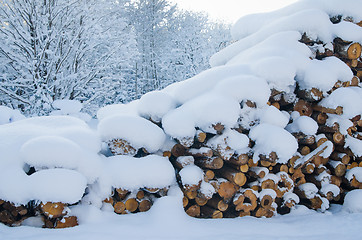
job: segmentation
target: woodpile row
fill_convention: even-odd
[[[289,112],[298,111],[301,116],[307,116],[313,118],[318,124],[318,131],[316,135],[306,135],[302,133],[292,133],[298,142],[298,154],[293,157],[285,164],[279,164],[277,154],[273,151],[267,156],[260,155],[259,161],[255,164],[252,153],[237,155],[224,154],[233,149],[227,146],[210,147],[207,141],[216,136],[199,130],[193,141],[189,139],[181,139],[172,149],[170,153],[165,152],[179,173],[187,166],[195,166],[203,170],[203,179],[193,184],[183,184],[182,177],[178,174],[178,182],[184,193],[183,206],[188,215],[199,218],[224,218],[248,216],[263,217],[271,217],[277,214],[284,214],[289,213],[291,208],[297,204],[302,204],[311,209],[325,211],[331,203],[343,204],[345,194],[350,190],[362,188],[362,183],[354,176],[348,178],[346,174],[348,170],[358,167],[362,167],[362,158],[357,156],[349,147],[345,146],[345,139],[347,135],[341,134],[339,125],[336,121],[332,126],[327,125],[327,120],[335,115],[339,116],[343,114],[343,106],[332,109],[323,107],[318,104],[325,96],[342,87],[359,87],[362,74],[361,44],[347,41],[337,38],[333,42],[334,51],[327,49],[322,53],[314,50],[315,58],[321,60],[327,57],[334,56],[345,62],[352,70],[354,77],[348,82],[337,82],[334,87],[325,93],[315,88],[307,91],[296,88],[295,92],[296,98],[292,101],[281,92],[273,90],[268,103],[281,110]],[[350,119],[354,125],[348,129],[348,136],[362,140],[362,119],[360,114]],[[309,46],[313,50],[316,45],[327,46],[322,42],[312,41],[305,33],[300,41]],[[211,185],[215,190],[215,194],[205,194],[203,188],[204,184]],[[224,127],[221,122],[213,126],[219,136],[223,133]],[[249,131],[240,126],[234,130],[247,135]],[[332,148],[332,153],[328,157],[324,157],[327,150]],[[254,103],[249,101],[244,104],[250,107],[255,107]],[[253,147],[254,143],[251,139],[249,146]],[[331,18],[332,21],[338,22],[338,20]]]
[[[44,203],[32,201],[25,205],[21,205],[17,206],[10,202],[6,201],[0,200],[0,222],[5,224],[9,226],[18,226],[26,219],[30,217],[40,216],[42,220],[44,228],[64,228],[73,227],[78,225],[78,220],[76,216],[70,216],[68,213],[70,212],[67,204],[59,202],[55,203],[50,202]]]

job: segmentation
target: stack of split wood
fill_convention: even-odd
[[[124,190],[120,188],[116,188],[113,195],[103,201],[112,205],[115,213],[120,214],[126,214],[131,213],[144,212],[148,211],[151,207],[155,199],[166,195],[168,190],[167,188],[160,189],[158,188],[143,188],[136,191],[132,191]]]
[[[323,53],[316,51],[316,45],[327,46],[322,42],[310,40],[305,33],[300,41],[311,47],[317,59],[333,56],[337,57],[346,63],[351,69],[355,76],[348,82],[337,82],[334,87],[327,92],[323,92],[315,88],[308,90],[301,90],[297,87],[292,99],[283,92],[273,91],[268,102],[279,109],[291,113],[296,110],[302,116],[312,117],[318,124],[318,132],[314,135],[307,135],[300,132],[292,133],[298,142],[298,152],[285,164],[278,163],[278,157],[276,153],[271,151],[269,155],[260,155],[258,161],[253,161],[253,152],[237,155],[230,146],[214,146],[207,141],[224,132],[224,124],[220,123],[214,125],[214,133],[207,133],[199,130],[193,139],[180,139],[170,152],[165,152],[165,156],[170,156],[170,160],[178,171],[178,182],[184,193],[183,205],[187,214],[194,217],[207,218],[223,218],[242,216],[271,217],[278,213],[283,214],[289,213],[291,208],[297,204],[302,204],[312,209],[323,211],[329,207],[329,203],[343,203],[345,194],[352,189],[362,188],[362,184],[353,173],[352,168],[362,167],[362,157],[355,153],[346,145],[345,140],[348,136],[362,141],[362,119],[360,114],[349,119],[353,124],[344,134],[338,122],[331,122],[330,119],[338,119],[343,113],[343,107],[340,106],[334,109],[323,107],[318,103],[338,88],[345,87],[360,87],[360,78],[362,74],[361,47],[359,43],[345,41],[339,38],[334,39],[332,51],[326,48]],[[193,183],[183,181],[183,171],[188,168],[197,168],[202,170],[203,177],[195,179]],[[247,135],[250,131],[240,126],[234,130]],[[245,103],[249,108],[256,105],[249,101]],[[251,139],[249,147],[253,147],[255,143]]]
[[[0,200],[0,222],[5,224],[9,226],[18,226],[26,219],[32,217],[39,217],[42,219],[44,228],[64,228],[73,227],[78,225],[78,221],[76,216],[70,216],[69,214],[70,210],[68,209],[67,204],[61,203],[62,202],[54,203],[50,202],[44,203],[29,202],[26,206],[24,205],[16,205],[10,202],[6,201]]]

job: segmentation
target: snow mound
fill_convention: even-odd
[[[344,200],[343,209],[351,213],[361,213],[362,211],[362,189],[355,189],[357,190],[353,190],[347,193]]]
[[[113,188],[121,188],[127,190],[137,190],[141,188],[164,188],[173,185],[176,181],[173,167],[168,158],[155,155],[150,155],[140,158],[136,158],[128,156],[114,156],[103,159],[103,163],[104,169],[99,181],[101,186],[107,197]]]
[[[166,137],[162,129],[155,124],[141,117],[133,116],[119,115],[115,115],[104,119],[100,121],[98,127],[98,131],[100,135],[104,141],[108,141],[114,139],[122,139],[128,141],[133,147],[138,149],[143,148],[150,152],[155,152],[160,149],[165,141]]]
[[[92,131],[84,121],[73,117],[65,116],[53,116],[49,117],[42,117],[30,118],[0,126],[0,164],[8,170],[0,175],[1,182],[7,184],[0,184],[0,198],[18,204],[26,204],[32,200],[72,203],[78,202],[82,197],[88,183],[93,183],[97,178],[99,174],[100,162],[98,154],[101,145],[99,137]],[[37,170],[32,174],[31,167],[33,167]]]
[[[8,107],[4,106],[0,106],[0,125],[3,124],[9,123],[20,120],[25,119],[25,117],[21,114],[19,110],[14,110]]]

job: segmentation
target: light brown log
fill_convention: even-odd
[[[313,105],[312,108],[315,112],[316,111],[327,114],[327,113],[329,114],[333,114],[342,115],[343,113],[343,107],[339,106],[337,108],[333,109],[334,108],[329,108],[318,105]]]
[[[342,183],[342,179],[343,178],[339,177],[332,175],[330,181],[330,183],[338,186],[339,187],[340,187]]]
[[[284,172],[288,173],[289,170],[288,165],[284,164],[278,164],[274,167],[273,168],[273,172],[275,173],[280,172]]]
[[[225,128],[223,124],[219,123],[215,124],[212,125],[212,126],[217,133],[218,134],[220,135],[220,133],[221,135],[224,129]]]
[[[140,200],[138,207],[138,208],[140,212],[144,212],[148,211],[151,207],[152,206],[152,202],[150,200],[146,199],[145,199],[141,201]]]
[[[227,201],[233,197],[237,191],[237,187],[232,183],[227,181],[226,182],[222,182],[218,187],[217,191],[220,196],[226,201]]]
[[[251,212],[247,212],[241,211],[239,213],[239,217],[251,216]]]
[[[203,206],[207,204],[209,200],[210,199],[208,199],[203,196],[197,196],[195,199],[196,204],[200,206]]]
[[[218,210],[223,212],[227,210],[229,208],[229,204],[225,202],[225,200],[224,199],[220,197],[214,196],[214,197],[210,199],[207,203],[207,205],[215,209],[219,209]]]
[[[47,202],[46,204],[42,203],[40,206],[42,211],[44,215],[50,218],[56,218],[67,215],[66,214],[65,207],[65,204],[60,202],[53,203],[51,202]]]
[[[129,193],[129,192],[130,191],[119,188],[114,189],[116,190],[118,196],[121,200],[125,198]]]
[[[337,161],[340,161],[345,165],[349,164],[351,159],[351,157],[347,154],[343,153],[339,153],[335,151],[331,154],[330,159]]]
[[[354,43],[350,44],[350,45],[345,48],[347,48],[346,51],[347,58],[351,60],[356,59],[358,59],[361,55],[361,45],[358,43]]]
[[[125,203],[126,210],[128,210],[130,212],[135,212],[138,208],[139,203],[138,202],[135,198],[130,198],[126,200]]]
[[[251,157],[248,161],[248,164],[250,168],[253,167],[257,167],[258,166],[258,162],[254,162],[254,161]]]
[[[266,209],[260,206],[255,212],[255,217],[259,218],[263,217],[270,218],[274,216],[274,212],[272,210],[268,209]]]
[[[167,157],[170,158],[172,156],[171,151],[164,151],[163,153],[163,157]]]
[[[306,146],[304,146],[299,150],[301,154],[301,155],[306,156],[307,155],[311,152],[310,147]]]
[[[236,200],[237,201],[233,201],[235,208],[236,211],[249,212],[253,211],[257,206],[257,197],[254,192],[254,191],[250,189],[246,189],[243,193],[240,194]],[[240,196],[241,195],[243,196]]]
[[[315,102],[320,101],[323,97],[323,92],[316,88],[313,88],[309,90],[301,90],[297,91],[297,96],[304,100],[311,102]],[[302,113],[300,114],[306,116],[311,116],[309,115],[309,111],[305,110],[304,111],[298,111],[298,112]],[[296,111],[298,110],[294,110]]]
[[[116,138],[118,139],[113,139],[107,142],[111,152],[115,155],[128,155],[132,156],[136,155],[137,151],[138,150],[131,146],[131,145],[128,141],[121,139]]]
[[[232,157],[226,162],[236,165],[240,165],[238,166],[248,164],[249,160],[249,156],[246,154],[240,154],[240,155],[236,157]]]
[[[301,168],[296,168],[292,176],[291,177],[295,184],[295,186],[298,186],[302,184],[306,183],[305,177],[306,176],[302,173]]]
[[[195,185],[189,186],[190,185],[186,186],[182,186],[184,187],[184,194],[187,198],[191,199],[195,199],[197,197],[198,193],[198,191],[200,187],[199,185]]]
[[[184,137],[182,138],[177,138],[177,139],[179,143],[180,144],[186,148],[188,148],[192,146],[194,142],[194,138],[192,137]]]
[[[155,194],[159,192],[160,190],[160,188],[153,188],[145,187],[144,190],[149,193]]]
[[[362,189],[362,183],[358,181],[356,177],[354,175],[352,179],[350,182],[349,181],[351,187],[359,189]]]
[[[312,174],[314,172],[315,168],[315,167],[314,163],[307,163],[306,165],[301,168],[304,175],[305,174]]]
[[[339,161],[334,161],[330,160],[329,163],[330,169],[331,169],[333,174],[338,177],[341,177],[345,175],[346,171],[346,165]]]
[[[344,135],[339,132],[335,132],[333,135],[333,142],[338,145],[344,145],[344,141],[345,139]]]
[[[183,207],[186,208],[186,207],[189,203],[189,199],[185,196],[183,198]]]
[[[284,172],[281,172],[276,175],[279,176],[279,181],[276,183],[275,188],[275,192],[277,193],[277,197],[280,198],[281,198],[288,192],[292,192],[292,191],[294,187],[294,183],[289,174]]]
[[[178,156],[174,163],[177,169],[181,169],[185,167],[190,165],[194,165],[194,163],[195,161],[193,156],[180,156],[179,158]]]
[[[239,166],[239,170],[243,173],[247,173],[249,169],[249,166],[246,164]]]
[[[172,155],[176,157],[185,156],[187,151],[187,147],[186,149],[183,145],[179,144],[175,144],[171,150]]]
[[[214,171],[210,170],[206,170],[204,173],[204,180],[207,182],[215,178],[215,174]]]
[[[213,157],[209,158],[206,158],[196,159],[194,163],[202,168],[206,168],[215,170],[216,169],[221,169],[224,165],[224,160],[219,157]]]
[[[136,198],[139,200],[143,199],[145,196],[145,195],[144,191],[140,190],[139,190],[136,195]]]
[[[244,186],[247,180],[247,179],[244,173],[243,173],[232,168],[228,167],[225,166],[225,167],[217,171],[218,174],[223,177],[227,179],[231,182],[239,186]]]
[[[265,195],[261,198],[263,199],[260,199],[260,206],[264,208],[271,208],[273,203],[275,200],[276,199],[272,198],[273,197],[269,195]]]
[[[113,207],[114,207],[114,212],[119,214],[123,213],[126,209],[126,207],[124,203],[120,201],[120,202],[115,203]]]
[[[219,210],[211,208],[212,207],[206,206],[202,206],[200,209],[201,213],[201,217],[208,218],[216,219],[223,218],[223,212]]]
[[[264,178],[269,172],[269,170],[265,167],[253,167],[249,169],[251,170],[247,173],[247,174],[252,177],[255,178]]]
[[[112,197],[110,197],[103,200],[104,203],[108,203],[112,205],[113,207],[114,201]]]
[[[271,189],[276,190],[276,186],[277,182],[276,184],[272,179],[265,179],[267,180],[263,180],[261,183],[261,189]]]
[[[327,118],[328,120],[328,115],[325,113],[317,112],[313,112],[312,117],[319,125],[323,125],[326,124]]]
[[[199,149],[192,148],[187,151],[188,156],[189,155],[191,155],[196,158],[202,158],[204,157],[209,158],[213,157],[214,154],[212,148],[202,147]]]
[[[300,132],[296,133],[291,134],[297,139],[297,140],[299,144],[306,145],[310,145],[314,144],[316,140],[315,137],[316,136],[311,135],[307,135]]]
[[[200,217],[201,212],[200,207],[200,205],[199,207],[196,203],[195,205],[190,206],[186,211],[187,214],[192,217]]]
[[[63,218],[57,221],[56,222],[55,228],[59,229],[61,228],[65,228],[74,227],[79,225],[78,222],[78,220],[76,216],[66,216],[68,217],[63,217]]]
[[[313,112],[313,110],[311,104],[307,102],[302,99],[300,99],[294,106],[294,111],[298,111],[301,116],[311,116]]]
[[[204,132],[200,130],[198,130],[196,134],[196,138],[198,142],[203,143],[204,143],[205,139],[206,141],[207,134]]]

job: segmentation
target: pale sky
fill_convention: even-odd
[[[203,11],[207,12],[212,18],[224,20],[228,22],[233,23],[238,20],[242,16],[248,14],[262,12],[266,12],[278,9],[293,3],[298,0],[171,0],[171,2],[177,3],[180,8],[189,9],[187,10]]]

